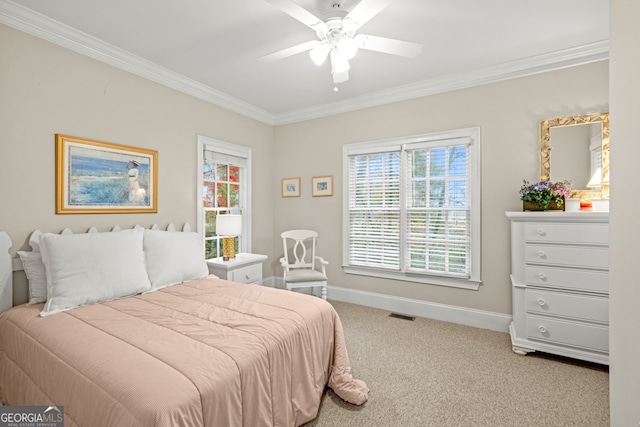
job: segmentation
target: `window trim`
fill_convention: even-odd
[[[245,158],[247,162],[246,168],[243,179],[245,191],[241,193],[241,203],[244,207],[242,218],[242,237],[238,252],[250,253],[252,245],[251,233],[252,213],[251,207],[252,163],[252,148],[219,140],[207,136],[197,135],[197,161],[196,176],[197,184],[196,188],[197,218],[197,233],[199,234],[204,252],[205,238],[205,232],[203,227],[204,221],[203,197],[202,193],[203,177],[204,150]]]
[[[480,138],[481,134],[479,126],[449,131],[445,131],[374,141],[345,144],[343,148],[343,221],[342,227],[343,241],[343,253],[342,266],[345,273],[359,275],[445,286],[466,289],[477,290],[481,284],[481,217]],[[469,278],[457,278],[432,274],[404,272],[349,265],[349,156],[379,152],[400,151],[404,145],[420,143],[433,144],[439,140],[467,138],[471,141],[469,146],[470,160],[470,171],[469,175],[471,190],[471,232],[470,237],[471,269]],[[402,156],[401,162],[406,161]]]

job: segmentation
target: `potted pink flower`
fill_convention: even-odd
[[[530,211],[565,210],[565,199],[568,199],[572,193],[571,187],[572,181],[562,181],[554,183],[549,181],[542,181],[532,184],[524,180],[519,193],[523,202],[523,211]]]

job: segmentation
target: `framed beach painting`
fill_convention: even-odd
[[[312,178],[312,197],[328,196],[333,196],[332,180],[333,176],[319,176]]]
[[[56,134],[56,214],[126,213],[157,213],[157,151],[144,149],[64,135]]]
[[[300,197],[300,178],[298,177],[296,178],[286,178],[282,179],[282,197]]]

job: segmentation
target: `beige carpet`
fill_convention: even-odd
[[[363,379],[370,387],[369,402],[359,407],[345,403],[330,390],[325,392],[318,417],[304,426],[386,426],[493,426],[578,426],[609,426],[609,404],[608,367],[561,357],[536,353],[521,357],[512,352],[508,334],[421,318],[410,321],[389,317],[389,312],[351,304],[332,301],[342,319],[355,378]]]

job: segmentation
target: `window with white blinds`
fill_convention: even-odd
[[[349,156],[349,264],[354,265],[392,269],[398,269],[400,260],[400,153],[395,151],[390,153],[375,153]]]
[[[346,187],[344,192],[347,209],[345,216],[344,268],[346,272],[476,289],[480,282],[479,181],[479,128],[474,128],[387,141],[345,145],[345,165]]]

